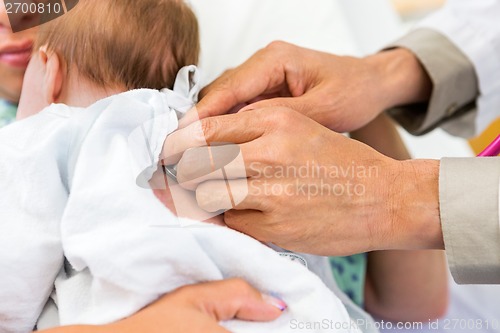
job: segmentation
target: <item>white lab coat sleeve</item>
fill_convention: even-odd
[[[66,118],[43,113],[26,120],[10,125],[0,130],[0,332],[9,333],[20,333],[31,332],[53,288],[54,281],[62,265],[63,257],[60,239],[59,224],[67,198],[67,193],[63,176],[65,167],[64,160],[59,158],[61,152],[66,152],[67,137],[64,129]]]

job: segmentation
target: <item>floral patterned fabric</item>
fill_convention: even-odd
[[[335,279],[340,289],[356,304],[362,308],[364,304],[364,290],[367,262],[367,254],[359,254],[354,256],[342,257],[330,257],[330,262]]]

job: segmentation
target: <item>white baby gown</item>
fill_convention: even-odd
[[[280,295],[289,307],[278,320],[270,323],[254,323],[235,320],[222,323],[233,332],[292,332],[291,323],[313,324],[327,320],[340,328],[334,332],[358,332],[343,304],[318,277],[302,266],[280,257],[278,253],[247,236],[227,228],[185,221],[174,216],[155,196],[151,190],[137,185],[139,175],[151,174],[156,168],[166,135],[178,128],[178,112],[184,112],[193,105],[195,88],[190,83],[197,69],[188,66],[180,72],[174,91],[135,90],[104,99],[85,109],[73,108],[63,105],[52,105],[37,115],[0,130],[0,332],[26,333],[32,330],[54,288],[60,324],[99,324],[108,323],[130,316],[162,295],[183,285],[241,276],[262,292]],[[139,129],[144,134],[146,151],[138,151],[138,146],[131,145],[130,136]],[[332,326],[317,326],[308,332],[332,332]]]

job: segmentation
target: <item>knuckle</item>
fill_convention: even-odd
[[[186,285],[180,287],[173,292],[173,294],[181,297],[186,300],[190,300],[195,299],[199,291],[198,285]]]
[[[201,184],[196,190],[195,194],[196,196],[196,200],[200,208],[207,210],[210,205],[211,207],[212,197],[207,193],[209,192],[205,191],[204,184]]]
[[[234,289],[244,293],[246,294],[251,292],[252,290],[252,288],[248,282],[241,278],[234,278],[230,280],[229,281],[229,282]]]
[[[215,212],[230,205],[230,200],[224,183],[216,181],[208,181],[199,185],[196,191],[196,199],[199,206],[203,209],[208,212]]]
[[[245,280],[241,278],[233,278],[226,281],[228,289],[232,290],[232,293],[239,296],[239,298],[246,299],[252,296],[255,292],[252,286]]]
[[[254,58],[263,61],[275,62],[276,61],[280,62],[287,57],[292,50],[292,45],[286,42],[277,40],[270,43],[265,47],[258,51],[254,56]]]
[[[273,41],[267,45],[265,49],[270,52],[272,53],[277,52],[282,52],[290,48],[291,44],[288,43],[280,40],[275,40],[277,41]]]
[[[275,167],[279,167],[281,163],[280,158],[283,154],[282,150],[283,146],[281,144],[278,148],[278,146],[268,146],[264,147],[259,151],[259,155],[256,156],[255,159],[257,161],[262,165],[271,166],[270,171],[276,172]],[[274,176],[273,174],[270,176]]]
[[[276,107],[272,112],[268,112],[268,122],[272,127],[277,128],[281,128],[289,130],[291,125],[292,127],[295,122],[297,117],[297,112],[291,109],[284,107]]]
[[[218,124],[218,120],[215,118],[205,118],[207,119],[202,119],[200,122],[199,131],[195,134],[199,137],[196,138],[201,142],[199,143],[205,144],[209,143],[214,137],[217,132]]]
[[[222,79],[226,79],[226,78],[231,76],[235,71],[235,68],[229,68],[231,69],[226,69],[221,76]],[[222,81],[223,83],[227,82],[227,79],[226,81]]]

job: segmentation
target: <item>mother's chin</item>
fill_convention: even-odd
[[[0,40],[0,98],[5,99],[17,104],[19,101],[20,95],[22,88],[24,75],[32,55],[33,41],[32,39],[14,40],[7,39]]]

